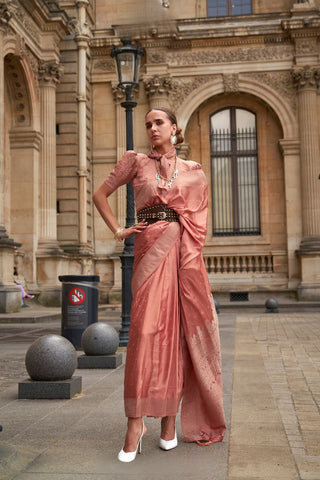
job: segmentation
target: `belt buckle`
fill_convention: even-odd
[[[160,220],[164,220],[167,216],[167,213],[165,211],[162,211],[158,212],[158,217]]]

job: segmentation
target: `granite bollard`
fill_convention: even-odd
[[[266,307],[265,313],[279,313],[278,304],[277,300],[273,298],[270,298],[265,301],[265,309]]]
[[[62,399],[71,398],[77,393],[81,392],[82,382],[82,378],[72,376],[77,366],[77,354],[75,349],[71,342],[60,335],[50,334],[41,337],[34,341],[26,353],[25,361],[26,369],[31,378],[19,383],[18,396],[19,399]]]
[[[78,369],[111,368],[116,368],[122,364],[122,353],[116,353],[119,343],[119,339],[118,334],[113,327],[106,323],[100,322],[96,322],[87,327],[82,336],[82,347],[85,353],[85,354],[78,357]]]

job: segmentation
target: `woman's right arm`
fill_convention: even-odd
[[[96,207],[103,219],[106,224],[114,234],[121,228],[117,219],[113,213],[108,200],[109,195],[113,192],[113,189],[104,182],[103,182],[93,195],[93,201]],[[128,237],[135,233],[139,233],[145,229],[148,224],[147,222],[143,221],[133,226],[123,230],[121,233],[121,240]]]
[[[106,224],[114,234],[120,227],[120,226],[116,218],[113,213],[111,208],[107,197],[111,194],[113,190],[104,182],[100,186],[93,195],[93,201],[96,207]]]

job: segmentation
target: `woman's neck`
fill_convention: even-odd
[[[170,142],[170,146],[169,144],[158,146],[154,148],[159,154],[163,155],[167,154],[171,149],[172,151],[173,146]]]

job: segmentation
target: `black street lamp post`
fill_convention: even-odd
[[[121,104],[126,113],[126,150],[133,150],[133,120],[132,116],[133,108],[138,104],[132,101],[132,91],[134,87],[138,86],[138,76],[141,58],[143,54],[143,51],[139,44],[132,45],[130,40],[122,40],[123,46],[117,47],[113,46],[111,55],[116,61],[117,70],[119,82],[119,87],[125,90],[126,98]],[[122,326],[120,330],[120,346],[126,346],[129,339],[130,316],[132,299],[131,284],[134,257],[133,253],[134,241],[133,235],[125,240],[124,250],[120,256],[122,269]],[[126,228],[135,224],[135,218],[134,193],[132,184],[128,183],[126,193]]]

